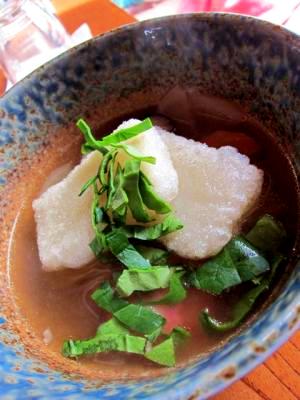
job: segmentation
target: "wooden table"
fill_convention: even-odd
[[[300,400],[300,332],[298,332],[270,358],[245,377],[232,385],[221,393],[213,397],[211,400]],[[106,0],[53,0],[54,5],[60,18],[68,31],[71,33],[84,22],[88,23],[94,36],[121,25],[133,22],[134,18],[130,16]]]

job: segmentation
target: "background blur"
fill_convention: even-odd
[[[215,11],[248,14],[274,23],[283,25],[294,32],[300,34],[300,0],[0,0],[0,95],[36,68],[68,49],[96,35],[121,25],[138,20],[143,20],[151,18],[182,13]]]
[[[113,0],[115,4],[125,8],[128,12],[134,15],[137,19],[142,20],[155,17],[180,13],[211,11],[218,11],[247,14],[261,18],[279,24],[283,24],[291,30],[296,31],[300,34],[300,0]]]

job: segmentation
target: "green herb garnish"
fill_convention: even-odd
[[[127,301],[120,298],[118,294],[112,289],[109,283],[105,282],[92,294],[92,298],[98,306],[113,314],[114,317],[126,327],[132,330],[145,335],[151,335],[159,329],[161,330],[166,321],[161,315],[142,305],[136,304],[131,304]]]
[[[116,229],[109,233],[106,237],[106,241],[109,249],[114,256],[122,263],[129,268],[147,268],[151,266],[150,262],[141,255],[129,241],[127,237],[122,230]]]
[[[207,309],[203,310],[200,316],[201,321],[204,326],[212,330],[220,332],[225,332],[233,329],[239,326],[241,323],[249,313],[258,299],[262,293],[269,289],[271,283],[279,265],[282,261],[283,257],[278,255],[273,263],[271,271],[266,277],[262,279],[261,283],[251,289],[244,295],[241,298],[235,305],[232,312],[232,319],[229,321],[221,322],[212,317]]]
[[[157,195],[152,184],[143,172],[140,172],[139,183],[139,188],[140,192],[145,204],[148,208],[149,209],[156,211],[157,213],[164,214],[168,213],[172,211],[170,204],[165,201],[160,197]]]
[[[269,269],[269,263],[256,248],[252,246],[249,242],[240,236],[236,236],[226,245],[220,253],[206,262],[191,275],[190,279],[191,283],[197,288],[213,294],[219,294],[230,287],[235,286],[252,279],[260,275]]]
[[[178,271],[180,272],[176,272],[171,276],[169,285],[169,289],[167,293],[158,300],[150,302],[149,304],[176,304],[182,302],[186,297],[186,290],[182,282],[182,276],[186,273],[183,271]]]
[[[175,268],[170,268],[167,266],[157,266],[144,269],[132,268],[129,270],[124,270],[118,279],[116,286],[118,293],[123,297],[127,297],[131,295],[134,291],[150,291],[158,289],[166,288],[169,286],[173,273],[174,275]]]
[[[148,260],[152,266],[159,265],[167,265],[169,254],[169,252],[163,249],[141,245],[135,245],[136,248],[142,256]]]
[[[255,247],[263,252],[267,255],[274,255],[280,247],[286,238],[286,233],[284,227],[270,215],[266,214],[257,221],[255,225],[246,236],[246,239]]]
[[[168,214],[161,223],[154,224],[149,226],[131,225],[127,225],[124,230],[128,238],[133,238],[141,240],[155,240],[170,233],[171,233],[183,228],[183,225],[179,219],[172,214]]]

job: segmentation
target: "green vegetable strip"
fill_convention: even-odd
[[[114,183],[115,189],[111,199],[111,205],[112,215],[114,222],[124,225],[126,222],[128,199],[127,195],[123,188],[124,179],[123,174],[122,168],[118,165],[116,172]]]
[[[97,334],[94,338],[83,340],[69,340],[64,342],[63,349],[63,355],[67,357],[76,357],[84,355],[112,351],[116,351],[139,354],[143,355],[145,350],[146,343],[146,339],[144,338],[127,334],[111,334],[101,335]]]
[[[95,234],[95,238],[93,240],[90,244],[90,248],[94,253],[97,258],[106,248],[106,243],[105,236],[103,232],[109,222],[109,218],[101,207],[99,207],[99,198],[98,189],[95,181],[93,185],[94,187],[94,196],[91,211],[91,216],[92,226],[94,230]]]
[[[142,171],[140,171],[139,185],[139,189],[144,203],[148,208],[155,211],[160,214],[164,214],[168,213],[173,210],[172,209],[171,205],[167,202],[165,201],[155,193],[153,186],[146,176],[144,175]]]
[[[149,351],[145,353],[145,358],[159,364],[164,366],[171,367],[175,366],[175,348],[173,339],[170,337],[161,343],[155,346]]]
[[[206,262],[192,274],[190,278],[192,285],[209,293],[216,294],[220,294],[226,289],[252,279],[260,275],[269,269],[269,264],[267,260],[248,242],[244,238],[237,236],[230,241],[223,249],[220,253]]]
[[[115,151],[109,151],[103,158],[103,160],[102,160],[99,172],[99,180],[103,187],[108,186],[108,180],[106,176],[109,168],[109,165],[114,156]]]
[[[113,314],[117,311],[121,309],[129,304],[128,302],[122,299],[117,295],[115,293],[108,282],[104,282],[99,286],[101,287],[92,293],[91,297],[99,307],[103,308],[104,310]]]
[[[127,153],[130,157],[137,161],[141,161],[146,162],[153,164],[157,163],[156,162],[156,158],[151,156],[146,156],[140,152],[134,147],[130,145],[124,143],[121,143],[117,144],[113,144],[112,147],[116,148],[121,149]]]
[[[144,306],[136,304],[129,304],[116,312],[115,311],[114,315],[117,319],[130,329],[142,334],[146,335],[150,335],[158,329],[162,328],[166,321],[164,317],[148,308]]]
[[[84,146],[85,153],[93,150],[100,150],[104,155],[107,151],[107,147],[127,140],[136,136],[152,128],[151,120],[148,118],[143,121],[131,127],[119,130],[114,132],[109,135],[103,137],[102,140],[96,140],[93,135],[91,129],[87,123],[83,119],[79,119],[75,125],[80,129],[84,136],[86,142]]]
[[[160,238],[160,237],[168,234],[183,228],[183,225],[180,220],[173,215],[174,214],[170,214],[164,218],[163,222],[149,226],[145,227],[137,225],[131,226],[126,227],[127,231],[127,235],[136,239],[143,240],[154,240]]]
[[[118,165],[115,176],[114,183],[115,191],[112,197],[111,206],[113,212],[116,212],[126,205],[128,204],[128,198],[123,188],[124,178],[122,169],[120,165]]]
[[[165,288],[169,286],[170,280],[174,272],[174,268],[170,268],[166,266],[161,267],[157,266],[155,267],[151,267],[147,269],[137,269],[123,270],[123,271],[117,282],[116,288],[120,296],[124,297],[128,297],[135,291],[151,291],[157,289]]]
[[[238,301],[234,307],[233,312],[233,316],[232,320],[225,322],[220,322],[210,315],[208,309],[206,309],[201,313],[200,318],[201,321],[204,326],[212,330],[220,332],[225,332],[232,329],[236,328],[245,318],[249,313],[253,307],[255,303],[262,293],[269,289],[269,287],[278,268],[283,259],[283,256],[277,256],[273,264],[271,272],[267,277],[263,279],[259,285],[253,288],[249,291]]]
[[[186,272],[182,271],[181,272],[177,272],[171,276],[170,280],[169,289],[167,293],[162,297],[158,300],[150,302],[149,304],[176,304],[182,302],[186,297],[186,290],[183,285],[183,284],[181,279],[182,275]]]
[[[129,202],[128,204],[133,216],[137,221],[142,222],[149,222],[151,219],[145,208],[139,189],[138,183],[139,181],[140,161],[134,160],[127,160],[125,164],[124,175],[124,189],[128,197]]]
[[[145,354],[145,358],[146,358],[156,363],[169,367],[175,366],[175,348],[182,343],[187,340],[191,336],[189,332],[185,329],[179,326],[173,329],[169,337],[165,340],[159,344],[155,346]]]
[[[128,334],[131,332],[115,318],[114,317],[109,320],[105,322],[98,327],[96,335],[116,334]]]
[[[105,146],[119,143],[125,141],[134,137],[152,128],[153,126],[150,118],[146,118],[146,119],[138,123],[133,126],[126,128],[120,129],[108,135],[103,137],[101,141],[102,145]]]
[[[94,137],[92,133],[91,129],[87,123],[82,119],[79,119],[76,124],[76,125],[80,130],[83,134],[86,142],[83,146],[82,149],[84,154],[93,150],[99,150],[102,154],[106,154],[107,153],[107,149],[101,144],[101,141],[97,141]]]
[[[95,176],[91,178],[82,186],[82,187],[80,192],[78,196],[81,196],[91,185],[95,185],[94,184],[98,178],[99,177]]]
[[[246,239],[254,246],[269,255],[274,255],[279,248],[286,237],[286,233],[284,227],[270,215],[266,214],[257,221],[255,225],[246,236]]]
[[[106,242],[110,251],[117,257],[119,261],[129,268],[133,267],[146,268],[151,267],[150,262],[146,259],[140,254],[138,252],[134,247],[134,246],[130,244],[125,234],[117,229],[106,235]]]
[[[115,185],[114,169],[116,156],[117,156],[117,152],[116,151],[113,155],[109,165],[108,176],[108,182],[107,199],[105,207],[106,210],[109,210],[111,207],[112,199],[114,195],[116,190]]]
[[[171,335],[170,335],[173,340],[175,346],[177,346],[181,344],[191,337],[191,335],[189,331],[184,328],[177,326],[172,330]]]
[[[92,294],[92,298],[98,306],[102,308],[108,312],[112,313],[114,317],[126,327],[139,333],[150,336],[154,334],[155,338],[157,337],[156,333],[163,328],[166,321],[161,315],[142,305],[130,304],[126,301],[120,298],[111,287],[109,283],[105,282]]]
[[[135,247],[142,256],[149,261],[151,265],[155,266],[156,265],[167,265],[168,258],[169,254],[169,252],[163,249],[151,247],[140,245],[136,245]]]

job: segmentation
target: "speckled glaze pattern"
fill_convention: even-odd
[[[110,105],[112,99],[126,100],[131,95],[142,90],[154,91],[158,97],[176,85],[191,86],[247,104],[250,111],[276,130],[280,141],[294,156],[293,162],[298,172],[300,164],[300,38],[280,28],[249,17],[218,14],[197,14],[158,19],[132,25],[93,39],[61,56],[36,71],[13,88],[0,101],[0,197],[12,178],[14,172],[22,160],[29,160],[47,141],[47,137],[57,129],[71,123],[79,116],[91,115],[95,107]],[[123,383],[117,382],[101,386],[101,382],[74,380],[35,359],[26,357],[14,333],[9,331],[5,323],[6,317],[3,310],[0,322],[0,399],[111,399],[166,399],[206,398],[245,374],[273,352],[299,327],[300,301],[300,262],[274,303],[266,309],[252,325],[217,351],[188,366],[155,379]],[[115,109],[113,116],[117,116],[119,110]]]

